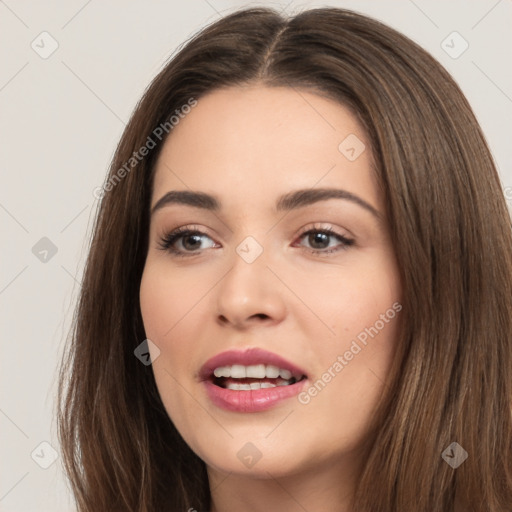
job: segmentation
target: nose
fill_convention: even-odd
[[[235,254],[232,267],[216,288],[217,320],[222,325],[229,325],[239,330],[245,330],[257,325],[274,325],[282,322],[286,315],[286,307],[283,295],[283,287],[272,271],[267,266],[263,254],[251,263],[246,262],[239,255]]]

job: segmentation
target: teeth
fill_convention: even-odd
[[[261,364],[257,365],[248,366],[246,369],[246,376],[249,378],[256,378],[260,379],[265,378],[266,374],[266,372],[265,365]]]
[[[231,367],[225,366],[223,367],[219,367],[214,370],[214,373],[215,377],[219,378],[222,377],[230,377],[231,375]]]
[[[279,371],[280,378],[287,380],[291,379],[292,375],[292,374],[289,370],[281,369]]]
[[[260,389],[276,387],[276,385],[269,383],[265,382],[261,383],[240,384],[229,382],[226,385],[226,389],[234,390],[238,391],[245,390],[256,390]],[[285,385],[284,383],[279,385]]]
[[[247,377],[246,372],[246,367],[242,365],[233,365],[231,368],[231,377],[234,378],[245,378]]]
[[[266,367],[266,377],[269,378],[278,378],[280,373],[280,371],[278,367],[270,365],[269,365],[267,366]]]
[[[218,378],[224,377],[225,378],[255,378],[259,379],[268,378],[278,378],[280,377],[285,380],[288,380],[292,378],[292,372],[288,370],[279,368],[275,366],[262,364],[246,366],[237,364],[230,366],[224,366],[215,368],[214,372],[214,376]]]

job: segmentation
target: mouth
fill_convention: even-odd
[[[239,412],[255,412],[265,410],[299,393],[308,378],[305,371],[276,354],[260,349],[252,348],[244,351],[230,351],[218,354],[204,364],[199,374],[201,380],[206,387],[207,393],[211,401],[216,405],[224,409]]]
[[[275,388],[275,387],[292,385],[305,379],[305,375],[299,372],[294,374],[291,370],[268,364],[259,364],[246,366],[238,364],[228,366],[220,366],[215,368],[210,378],[213,384],[222,388],[237,391],[244,391]]]

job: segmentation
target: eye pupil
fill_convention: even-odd
[[[188,249],[193,250],[200,246],[201,244],[201,236],[197,234],[193,234],[183,237],[182,242],[185,249]],[[186,242],[192,240],[190,239],[194,239],[194,243],[190,244]]]
[[[310,234],[309,237],[309,241],[312,247],[316,249],[326,248],[325,247],[329,245],[328,244],[329,240],[328,241],[329,235],[325,234],[326,233],[316,232],[318,233]]]

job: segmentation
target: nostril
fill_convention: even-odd
[[[228,319],[223,315],[219,315],[219,319],[221,323],[228,323]]]

